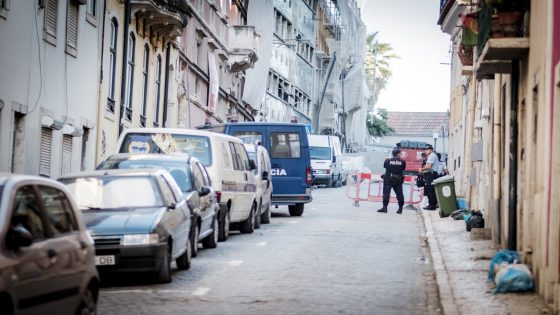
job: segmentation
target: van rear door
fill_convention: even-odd
[[[290,126],[268,126],[266,145],[269,149],[271,164],[271,170],[273,186],[273,196],[284,195],[304,195],[309,187],[306,183],[307,169],[310,165],[309,150],[305,129],[298,126],[291,127]]]

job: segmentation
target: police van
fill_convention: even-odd
[[[290,216],[302,216],[304,209],[304,204],[312,201],[311,191],[312,181],[312,172],[308,139],[306,127],[302,124],[290,123],[248,122],[230,123],[218,125],[200,127],[237,137],[247,144],[254,144],[258,141],[268,150],[271,162],[271,171],[273,187],[272,200],[272,205],[288,205]]]

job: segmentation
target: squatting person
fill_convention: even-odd
[[[404,179],[403,172],[406,167],[406,162],[400,159],[400,150],[396,148],[392,151],[392,158],[385,160],[384,165],[386,172],[383,177],[384,181],[383,186],[383,207],[376,212],[386,213],[389,202],[390,197],[391,189],[393,189],[396,195],[398,202],[399,207],[397,213],[401,214],[403,209],[404,203],[404,199],[402,187]]]

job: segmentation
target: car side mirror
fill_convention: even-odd
[[[262,180],[268,180],[269,178],[269,172],[267,171],[263,171],[262,174]]]
[[[19,225],[15,227],[13,227],[9,230],[6,244],[9,248],[14,250],[17,249],[30,246],[33,242],[33,236],[30,231],[28,231],[24,226]]]
[[[198,193],[200,197],[202,197],[206,196],[210,194],[211,190],[208,186],[203,186],[199,189]]]
[[[170,202],[168,205],[168,209],[171,210],[177,209],[176,208],[177,204],[175,203],[177,202]]]

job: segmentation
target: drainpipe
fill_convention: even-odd
[[[162,127],[167,127],[167,116],[168,106],[169,74],[170,60],[171,42],[167,42],[166,53],[165,73],[164,92],[164,99],[163,101],[164,105],[163,112]]]
[[[131,18],[131,7],[130,0],[125,0],[125,9],[124,13],[125,17],[124,23],[123,42],[122,68],[121,89],[119,120],[118,123],[118,135],[120,136],[124,128],[123,118],[124,116],[126,88],[127,76],[127,66],[128,44],[129,26]]]
[[[313,123],[315,125],[314,130],[316,134],[319,134],[319,129],[320,125],[319,122],[320,112],[326,91],[327,86],[329,80],[332,73],[333,68],[336,61],[336,52],[334,52],[332,57],[330,61],[323,87],[319,102],[315,104],[314,116]]]
[[[99,145],[102,130],[101,126],[103,111],[105,110],[106,102],[105,103],[105,107],[101,98],[101,94],[103,81],[104,77],[103,67],[104,61],[104,47],[105,31],[106,15],[107,0],[104,0],[102,10],[103,14],[102,27],[101,48],[100,57],[100,61],[99,63],[100,67],[98,85],[98,98],[97,121],[97,125],[93,127],[96,128],[96,133],[95,158],[95,165],[98,165],[100,162],[98,152],[99,154],[100,143]]]
[[[510,139],[509,166],[508,213],[508,249],[512,250],[516,250],[517,244],[517,174],[518,142],[518,123],[517,114],[518,106],[519,72],[519,64],[517,60],[512,63],[511,85],[510,122]]]
[[[496,230],[493,232],[494,238],[494,242],[497,244],[501,244],[502,234],[502,212],[501,208],[502,170],[502,166],[501,162],[503,153],[502,150],[502,111],[501,98],[496,96],[502,96],[501,90],[502,82],[501,77],[496,79],[494,89],[494,98],[496,101],[494,102],[493,135],[493,192],[494,212],[496,216],[494,226]]]

